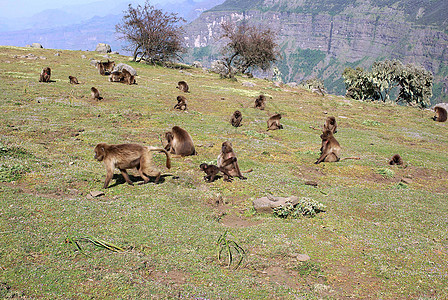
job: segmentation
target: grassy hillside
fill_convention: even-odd
[[[365,299],[442,299],[448,297],[448,235],[447,231],[448,157],[448,124],[432,122],[432,111],[398,106],[358,102],[330,95],[323,97],[298,88],[278,87],[265,80],[238,78],[238,82],[222,80],[217,75],[198,69],[179,70],[129,63],[138,71],[137,84],[132,86],[109,82],[89,62],[90,58],[105,59],[94,52],[0,47],[0,108],[2,112],[0,134],[0,297],[85,299],[162,299],[171,298],[194,299],[340,299],[344,298]],[[161,146],[160,136],[174,125],[182,126],[192,134],[199,155],[174,159],[171,171],[164,168],[164,154],[154,154],[155,161],[165,175],[163,183],[130,186],[117,174],[103,196],[91,199],[89,192],[101,189],[105,178],[104,166],[92,157],[96,143],[136,143]],[[264,195],[307,197],[325,204],[328,210],[313,218],[285,219],[255,213],[251,201]],[[205,183],[198,166],[203,162],[215,162],[222,142],[227,140],[233,143],[242,170],[253,169],[245,181]],[[358,156],[362,159],[315,165],[321,143],[318,131],[327,115],[334,115],[340,124],[336,136],[342,147],[342,157]],[[217,239],[224,231],[248,253],[239,270],[229,269],[217,260]],[[124,252],[115,253],[86,243],[80,244],[86,256],[64,239],[92,236],[124,248]],[[175,87],[178,80],[187,80],[192,93],[186,94],[189,112],[179,112],[172,109],[180,92]],[[266,132],[266,119],[277,111],[283,113],[283,130]],[[233,128],[227,120],[236,108],[243,113],[243,127]],[[38,83],[40,70],[48,65],[52,68],[52,83]],[[255,98],[261,93],[267,95],[267,111],[252,109]],[[389,166],[388,161],[397,152],[403,157],[408,167]],[[91,86],[97,87],[104,99],[99,102],[90,100]],[[76,76],[81,84],[74,87],[68,83],[68,75]],[[115,55],[115,62],[128,62],[126,57]],[[307,254],[311,260],[300,262],[300,254]],[[317,181],[317,188],[305,184],[307,180]],[[254,87],[243,87],[245,80],[254,83]],[[37,59],[21,58],[31,52]],[[139,179],[137,172],[131,172],[135,181]]]

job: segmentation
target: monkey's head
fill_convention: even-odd
[[[322,140],[327,140],[332,137],[333,137],[333,135],[331,131],[330,130],[327,130],[323,131],[323,132],[320,137],[321,137]]]
[[[444,108],[440,107],[434,107],[435,115],[433,118],[434,121],[443,122],[445,122],[447,120],[448,116],[447,112]]]
[[[92,86],[91,91],[95,93],[97,89],[94,87],[93,88]]]
[[[335,125],[336,121],[335,117],[327,117],[327,123],[330,125]]]
[[[177,96],[177,99],[178,103],[185,102],[186,100],[187,99],[183,96]]]
[[[237,109],[234,113],[234,117],[238,118],[242,116],[241,112],[238,110]]]
[[[102,161],[104,159],[105,155],[105,151],[106,143],[98,143],[94,150],[95,154],[94,159],[99,160],[97,161]]]
[[[231,142],[227,141],[225,142],[223,142],[221,151],[223,151],[221,152],[225,154],[228,153],[233,152],[232,146]]]
[[[165,137],[169,144],[170,142],[171,144],[171,140],[172,141],[174,137],[172,132],[170,131],[169,131],[165,133]]]
[[[282,118],[281,114],[276,114],[272,117],[276,119],[281,119]]]
[[[399,154],[395,154],[392,158],[389,163],[391,165],[403,165],[403,161]]]
[[[199,166],[202,171],[206,172],[206,171],[208,168],[209,167],[208,164],[205,163],[201,163],[200,166]]]

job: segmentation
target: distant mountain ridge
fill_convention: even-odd
[[[448,101],[448,0],[379,0],[257,0],[245,1],[227,0],[222,4],[208,10],[186,27],[188,35],[186,39],[188,46],[193,47],[192,59],[201,60],[201,55],[207,60],[219,58],[217,50],[221,33],[220,24],[226,20],[238,21],[245,20],[263,27],[268,26],[277,32],[282,58],[278,63],[284,81],[301,81],[308,78],[315,77],[323,79],[327,88],[334,93],[344,94],[345,90],[341,74],[345,67],[369,67],[375,60],[398,59],[406,63],[418,63],[435,74],[434,95],[433,102]]]

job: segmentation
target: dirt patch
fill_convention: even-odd
[[[236,228],[242,228],[254,226],[262,223],[262,221],[256,221],[248,219],[243,218],[237,215],[231,214],[225,214],[221,219],[221,224],[227,227]]]
[[[182,285],[186,283],[188,274],[185,273],[178,270],[173,270],[169,271],[165,271],[167,272],[159,271],[154,271],[150,273],[150,279],[166,284],[169,284]]]

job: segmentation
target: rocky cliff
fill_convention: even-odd
[[[265,0],[241,1],[229,0],[220,5],[203,13],[200,17],[186,27],[187,33],[186,41],[188,46],[193,48],[191,59],[214,59],[219,57],[219,47],[224,41],[219,40],[221,33],[220,26],[223,21],[237,21],[246,20],[264,27],[270,27],[276,31],[282,55],[278,64],[284,82],[299,81],[312,77],[323,78],[328,89],[336,93],[344,93],[344,87],[341,75],[345,67],[354,67],[359,66],[367,68],[376,60],[391,59],[399,59],[406,63],[412,62],[422,65],[435,74],[434,95],[433,102],[445,101],[448,97],[448,4],[446,0],[429,1],[421,0],[402,1],[386,0],[379,1],[361,0]]]

